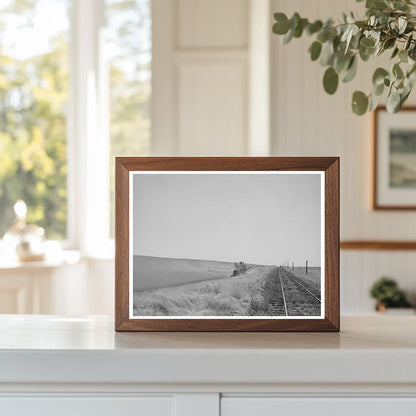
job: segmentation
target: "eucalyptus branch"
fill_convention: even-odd
[[[328,94],[334,94],[338,87],[339,81],[348,82],[354,78],[357,72],[357,65],[359,60],[366,62],[384,53],[391,51],[390,60],[391,64],[388,68],[378,67],[373,75],[372,84],[372,91],[369,95],[357,90],[353,93],[352,108],[355,113],[361,115],[376,108],[385,94],[387,107],[390,112],[396,112],[400,110],[413,88],[416,76],[416,2],[409,0],[365,0],[366,15],[364,19],[356,19],[352,13],[343,15],[343,19],[339,20],[335,26],[333,20],[329,19],[325,22],[319,20],[312,22],[296,13],[290,19],[283,13],[275,13],[274,17],[276,22],[273,26],[273,32],[283,36],[283,43],[287,44],[294,38],[298,38],[306,34],[313,36],[314,40],[309,49],[310,56],[313,61],[319,60],[320,64],[326,68],[323,79],[323,87]]]

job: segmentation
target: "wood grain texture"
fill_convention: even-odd
[[[352,241],[342,241],[340,244],[340,248],[343,250],[390,250],[394,251],[407,250],[416,250],[416,241],[386,241],[368,240],[356,241],[350,240]]]
[[[339,170],[339,159],[337,159],[325,170],[325,316],[336,329],[339,330],[340,324],[340,284],[339,280],[340,260],[340,238],[339,234],[340,226],[340,213],[339,190],[340,185]],[[337,276],[337,278],[332,277]]]
[[[117,157],[115,166],[116,172],[115,179],[116,183],[115,190],[115,279],[115,326],[117,330],[129,317],[129,225],[129,172]]]
[[[416,210],[416,205],[411,206],[393,205],[383,205],[378,202],[378,179],[377,181],[378,173],[378,136],[379,130],[378,125],[379,115],[381,111],[387,111],[385,106],[379,106],[373,113],[372,126],[373,124],[373,155],[372,153],[373,161],[373,174],[372,178],[373,192],[372,196],[373,208],[375,210],[382,210],[405,211],[411,211]],[[416,106],[406,106],[401,109],[401,112],[416,112]]]
[[[115,331],[236,331],[240,332],[253,331],[271,332],[276,331],[339,331],[339,168],[339,157],[301,157],[297,158],[283,157],[229,158],[225,157],[205,158],[155,157],[147,158],[116,158],[116,220],[115,229],[116,249],[115,282]],[[129,319],[129,171],[313,171],[325,171],[325,319],[226,319]]]

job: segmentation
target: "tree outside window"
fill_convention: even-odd
[[[23,199],[28,205],[28,222],[37,224],[45,229],[47,239],[65,239],[67,235],[68,201],[67,177],[68,173],[67,161],[68,135],[67,121],[70,108],[69,98],[71,66],[69,56],[71,45],[71,10],[73,5],[71,0],[2,0],[0,7],[0,239],[14,219],[13,206],[17,199]],[[151,0],[103,0],[106,17],[106,50],[109,85],[109,170],[102,175],[110,174],[109,204],[111,216],[110,225],[104,223],[102,227],[109,227],[109,235],[113,236],[114,210],[114,156],[141,156],[149,154],[150,132],[151,60]]]

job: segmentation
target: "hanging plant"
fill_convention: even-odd
[[[364,19],[359,19],[352,13],[343,15],[339,23],[330,18],[325,22],[318,20],[312,22],[296,13],[289,19],[284,13],[274,13],[273,33],[283,36],[283,44],[287,44],[294,38],[300,38],[303,34],[312,35],[314,39],[309,48],[310,57],[312,61],[319,61],[322,66],[326,67],[323,78],[323,88],[329,94],[334,94],[338,88],[339,82],[350,82],[356,76],[358,60],[366,62],[375,57],[386,53],[390,54],[390,65],[386,67],[380,67],[375,70],[372,79],[372,89],[370,94],[359,91],[355,91],[352,96],[352,109],[355,114],[362,115],[376,108],[384,96],[386,96],[386,108],[391,113],[398,112],[408,97],[414,86],[416,74],[416,1],[406,0],[366,0],[366,11]],[[355,0],[360,3],[365,0]]]

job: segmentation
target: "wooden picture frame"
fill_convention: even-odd
[[[246,157],[242,158],[222,157],[215,158],[205,157],[123,157],[116,158],[115,272],[115,331],[339,331],[339,177],[339,157]],[[308,272],[285,261],[280,267],[264,262],[264,267],[254,261],[247,265],[243,262],[236,263],[231,274],[218,278],[214,267],[204,266],[204,271],[213,269],[221,291],[224,287],[247,284],[251,291],[258,290],[250,286],[251,282],[260,282],[264,301],[266,290],[266,280],[249,280],[254,279],[264,279],[260,272],[279,277],[282,291],[286,291],[292,298],[284,301],[284,313],[269,299],[268,309],[270,315],[236,316],[204,316],[201,311],[201,316],[160,316],[151,311],[148,317],[143,299],[150,302],[159,297],[163,290],[172,290],[171,286],[153,291],[140,290],[133,292],[133,284],[153,284],[160,276],[148,278],[149,266],[142,266],[153,259],[141,252],[148,250],[172,249],[169,254],[178,248],[169,246],[169,241],[178,241],[169,234],[174,228],[164,216],[178,220],[177,213],[172,217],[176,205],[188,200],[186,193],[191,189],[202,189],[197,198],[189,201],[200,201],[200,195],[209,194],[192,212],[201,212],[201,228],[214,208],[203,208],[212,200],[218,215],[219,199],[230,201],[224,213],[235,212],[233,204],[241,204],[240,195],[248,201],[248,195],[262,195],[271,194],[283,206],[285,201],[291,201],[293,212],[306,213],[319,209],[318,225],[311,223],[311,227],[319,227],[320,251],[320,268],[316,267],[321,275],[319,295],[312,293],[312,280],[303,280],[302,273]],[[263,218],[266,204],[259,202],[247,211],[250,218]],[[294,246],[308,240],[308,246],[317,251],[315,232],[311,238],[305,233],[298,239],[294,231]],[[193,244],[184,242],[186,249],[203,247],[218,251],[217,244],[204,246],[209,237],[199,241],[197,237]],[[307,300],[296,310],[298,293],[302,293],[302,299],[321,299],[319,313],[315,315],[313,300]],[[258,253],[269,252],[270,244],[262,246],[257,251],[257,241],[264,245],[263,238],[246,239]],[[310,196],[307,201],[297,205],[293,203],[305,189]],[[155,224],[168,224],[168,231],[154,231]],[[180,223],[183,233],[182,240],[188,240],[185,236],[194,234]],[[184,256],[172,255],[170,264],[176,264]],[[161,194],[168,199],[162,211],[160,207]],[[224,197],[220,192],[225,187],[232,190]],[[239,185],[247,186],[247,192],[240,192]],[[252,225],[258,235],[263,228]],[[276,188],[294,183],[294,188]],[[191,179],[194,186],[182,185]],[[319,196],[314,197],[314,189],[319,189]],[[171,189],[178,185],[181,193]],[[190,259],[202,257],[194,255],[185,257]],[[310,181],[319,184],[309,188]],[[251,225],[244,222],[243,231]],[[132,265],[137,258],[140,266]],[[210,186],[209,192],[205,192],[204,186]],[[185,287],[182,283],[175,293]],[[227,215],[231,222],[238,220]],[[290,189],[283,194],[279,189]],[[213,286],[206,284],[207,291]],[[290,228],[298,230],[301,225]],[[250,309],[254,298],[250,298]],[[142,251],[135,253],[138,246]],[[286,217],[286,222],[294,220]],[[309,279],[314,278],[311,271]],[[196,283],[192,287],[201,287]],[[235,280],[229,279],[232,274]],[[185,260],[191,262],[200,260]]]
[[[380,106],[373,113],[373,193],[372,204],[374,210],[399,210],[403,211],[416,209],[416,172],[413,168],[412,156],[416,162],[416,106],[408,106],[401,109],[400,113],[392,114],[388,113],[385,106]]]

